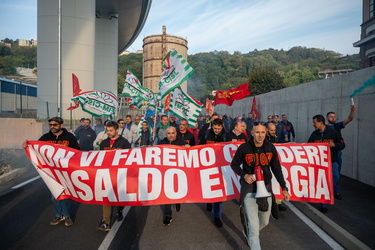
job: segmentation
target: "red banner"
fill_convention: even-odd
[[[250,91],[248,87],[248,83],[246,83],[241,85],[236,88],[227,90],[222,90],[216,91],[216,94],[214,100],[214,107],[218,104],[224,104],[230,106],[232,105],[235,100],[239,100],[244,98],[249,95],[250,95]]]
[[[72,80],[73,92],[73,96],[75,96],[79,95],[82,90],[80,88],[78,77],[74,74],[72,72]],[[66,109],[68,110],[73,110],[79,107],[79,103],[78,101],[74,101],[75,105],[74,106],[70,106],[70,107]]]
[[[188,149],[179,146],[165,145],[128,149],[104,151],[80,151],[60,145],[39,141],[29,141],[26,150],[28,156],[54,196],[60,199],[69,198],[83,203],[132,206],[182,203],[202,203],[223,201],[239,198],[240,187],[239,178],[231,169],[230,164],[236,150],[240,143],[223,143],[195,146]],[[322,143],[306,144],[295,144],[276,144],[280,158],[283,172],[292,200],[325,203],[333,204],[333,185],[329,151],[327,145]],[[278,199],[282,199],[281,188],[273,178],[273,191]]]
[[[206,98],[206,103],[205,107],[206,105],[206,110],[207,114],[211,117],[213,113],[213,106],[211,100],[208,98]]]
[[[255,121],[260,120],[260,115],[256,107],[256,97],[254,96],[251,109],[251,113],[253,114],[253,118]]]

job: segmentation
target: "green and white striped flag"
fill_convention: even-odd
[[[154,109],[156,108],[156,104],[157,100],[155,95],[150,89],[149,93],[149,97],[147,106],[148,108],[152,108]]]
[[[136,97],[131,97],[130,103],[129,106],[131,108],[137,107],[139,110],[143,105],[143,99],[139,97],[135,96]]]
[[[197,119],[202,110],[203,104],[196,100],[192,97],[186,93],[180,88],[175,88],[175,89],[172,93],[170,104],[170,109],[168,110],[180,119],[186,119],[188,122],[189,127],[194,127],[194,126],[197,121]]]
[[[184,58],[177,51],[173,49],[166,55],[163,61],[163,69],[159,84],[158,101],[162,100],[167,95],[177,87],[178,87],[185,81],[193,74],[194,70]]]
[[[122,93],[122,95],[126,95],[132,97],[139,97],[143,100],[148,101],[149,97],[148,95],[149,95],[150,90],[141,86],[140,82],[136,76],[129,70],[128,70],[126,74],[126,77],[123,90]]]

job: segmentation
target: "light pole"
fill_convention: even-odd
[[[23,104],[22,101],[22,83],[20,80],[20,118],[23,118],[23,114],[22,105]]]

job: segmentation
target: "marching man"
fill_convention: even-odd
[[[277,152],[275,146],[266,139],[265,141],[267,129],[265,124],[254,121],[251,133],[252,136],[249,141],[240,145],[236,152],[231,164],[232,170],[241,177],[241,194],[240,203],[245,212],[244,225],[245,233],[248,237],[248,244],[252,250],[260,249],[259,231],[268,224],[271,211],[271,182],[272,176],[271,169],[282,188],[282,193],[286,201],[289,201],[290,195],[283,176]],[[264,181],[266,197],[258,197],[257,189],[260,189],[260,185],[257,185],[257,181]],[[256,168],[259,172],[263,172],[262,176],[264,180],[257,180],[254,175]],[[239,166],[243,163],[243,169]]]

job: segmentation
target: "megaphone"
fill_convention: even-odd
[[[256,198],[271,197],[271,193],[268,192],[265,185],[264,180],[263,172],[261,167],[260,166],[256,166],[254,169],[256,182],[257,190],[255,197]]]

